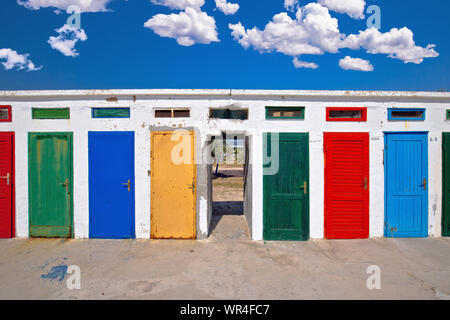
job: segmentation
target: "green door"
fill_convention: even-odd
[[[442,198],[443,208],[442,215],[443,213],[442,222],[442,235],[448,237],[450,236],[450,133],[443,133],[443,193]]]
[[[73,217],[72,211],[73,206],[72,195],[73,181],[72,176],[72,133],[60,132],[62,133],[29,133],[29,215],[30,237],[73,237],[73,231],[72,223]]]
[[[263,194],[264,228],[263,235],[265,240],[308,240],[309,236],[309,133],[264,133],[264,159]]]

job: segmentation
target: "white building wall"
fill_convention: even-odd
[[[402,131],[406,132],[429,131],[429,236],[441,236],[442,148],[442,132],[450,131],[449,122],[445,120],[445,110],[450,107],[450,94],[439,93],[383,92],[247,91],[211,90],[113,90],[109,91],[74,91],[0,92],[0,105],[12,105],[13,123],[0,123],[0,131],[14,131],[16,142],[16,236],[28,237],[28,132],[47,132],[66,131],[73,132],[74,162],[74,229],[76,238],[87,238],[89,234],[88,132],[93,131],[135,131],[136,229],[136,238],[150,238],[150,131],[183,128],[195,129],[197,137],[197,155],[200,155],[208,136],[220,135],[221,131],[241,132],[251,136],[252,188],[252,236],[256,241],[263,238],[263,217],[262,158],[263,150],[262,133],[267,132],[308,132],[310,141],[310,238],[324,238],[324,171],[323,132],[370,132],[370,237],[382,237],[384,226],[384,168],[383,163],[384,131]],[[325,107],[368,107],[367,122],[325,122]],[[265,106],[306,106],[305,120],[265,121]],[[399,122],[387,121],[387,111],[389,107],[426,108],[426,120],[417,122]],[[31,120],[31,107],[71,107],[71,120]],[[249,121],[209,119],[209,107],[230,107],[249,108]],[[207,235],[210,218],[208,214],[207,189],[206,185],[198,195],[197,206],[198,237],[203,238]],[[131,107],[131,119],[91,119],[91,107]],[[170,119],[154,118],[155,108],[191,108],[190,119]],[[107,102],[106,97],[118,97],[118,102]],[[206,180],[204,176],[198,179],[204,185]]]

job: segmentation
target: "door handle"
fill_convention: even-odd
[[[69,193],[69,179],[67,178],[64,183],[61,183],[61,185],[65,188],[67,193]]]
[[[304,194],[307,194],[307,183],[308,182],[304,181],[303,186],[301,186],[298,188],[304,191]]]
[[[427,187],[427,181],[426,177],[423,181],[423,185],[420,185],[425,189],[423,190],[428,190],[426,189]]]
[[[129,193],[131,189],[131,183],[129,178],[127,183],[122,183],[122,185],[127,186],[127,189]]]
[[[364,190],[367,190],[367,179],[365,176],[364,181]]]
[[[8,174],[5,176],[1,176],[0,178],[2,179],[6,179],[7,183],[7,185],[10,185],[10,173],[6,173]]]
[[[195,193],[195,184],[193,181],[191,185],[187,185],[188,188],[192,190],[193,194]]]

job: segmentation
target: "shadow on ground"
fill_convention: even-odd
[[[218,201],[213,203],[213,214],[211,220],[209,235],[210,240],[250,240],[250,236],[246,220],[243,214],[243,201]]]

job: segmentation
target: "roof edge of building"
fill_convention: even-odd
[[[260,90],[228,89],[112,89],[98,90],[22,90],[0,91],[0,98],[21,98],[44,97],[112,97],[127,96],[134,97],[170,96],[199,97],[206,96],[229,97],[279,97],[283,98],[292,97],[296,98],[307,97],[332,97],[365,98],[409,98],[450,99],[450,92],[416,91],[364,91],[342,90]]]

